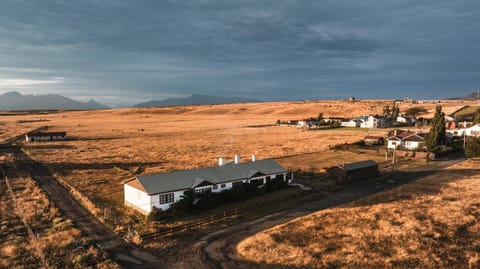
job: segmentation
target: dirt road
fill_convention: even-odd
[[[221,268],[225,269],[258,268],[271,268],[270,265],[254,263],[243,260],[236,255],[236,245],[242,240],[247,237],[263,230],[307,214],[342,204],[382,191],[419,179],[432,176],[437,176],[444,169],[463,160],[449,160],[433,162],[419,168],[404,172],[397,172],[392,175],[377,181],[372,181],[352,186],[334,193],[327,193],[325,198],[314,202],[302,205],[292,209],[268,215],[260,219],[230,227],[208,235],[184,251],[176,258],[171,259],[165,268],[183,269],[194,268]],[[274,268],[282,268],[277,265]]]
[[[13,166],[4,166],[7,176],[9,173],[9,169],[17,169],[29,174],[40,186],[59,209],[64,214],[74,222],[75,226],[87,236],[95,240],[98,247],[108,253],[111,258],[125,268],[158,268],[158,260],[153,256],[145,252],[126,242],[121,238],[115,234],[107,227],[96,219],[90,212],[81,205],[70,195],[69,191],[65,188],[54,178],[46,167],[32,159],[17,147],[12,146],[8,147],[3,147],[2,152],[13,154],[14,158]]]

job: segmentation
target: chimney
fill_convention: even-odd
[[[396,136],[397,136],[398,132],[397,134],[397,129],[395,129],[393,135]]]
[[[225,164],[225,158],[221,157],[220,156],[218,165],[221,166]]]
[[[256,161],[256,155],[252,155],[251,159],[253,163],[254,162]]]
[[[235,154],[234,159],[234,163],[236,164],[240,163],[240,155],[239,154]]]

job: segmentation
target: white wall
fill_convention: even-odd
[[[150,196],[146,193],[133,187],[126,184],[124,184],[124,194],[125,204],[132,206],[137,209],[139,209],[145,213],[149,213],[151,210],[152,205],[151,202]]]
[[[168,210],[172,204],[181,200],[183,195],[184,195],[185,190],[181,190],[179,191],[173,192],[174,194],[174,199],[173,203],[163,204],[160,204],[159,201],[159,197],[160,195],[164,195],[165,193],[164,194],[160,194],[152,195],[151,198],[151,204],[157,208],[164,210]]]

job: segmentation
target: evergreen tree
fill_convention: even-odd
[[[473,124],[477,124],[480,123],[480,107],[476,109],[474,113],[473,120]]]
[[[320,123],[323,119],[323,114],[324,113],[320,112],[317,118],[317,119]]]
[[[429,133],[425,137],[425,144],[428,152],[438,152],[439,146],[446,142],[446,138],[445,115],[442,111],[441,105],[437,105],[435,110],[435,114],[431,125]]]
[[[467,157],[479,157],[480,155],[480,137],[471,137],[465,142],[467,142],[466,144],[465,153]]]

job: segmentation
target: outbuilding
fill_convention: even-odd
[[[330,175],[336,178],[341,182],[352,182],[359,181],[371,178],[376,177],[380,174],[378,169],[378,165],[376,161],[370,160],[363,161],[350,163],[348,163],[332,167],[327,170]]]
[[[25,138],[27,142],[40,141],[49,141],[66,140],[67,136],[66,132],[30,132],[25,135]]]

